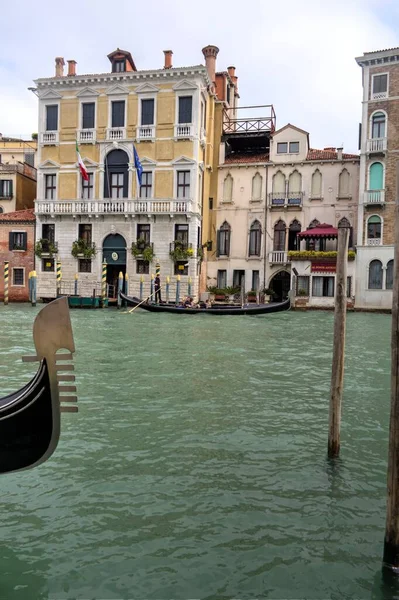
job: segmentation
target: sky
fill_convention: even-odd
[[[278,129],[289,122],[309,132],[311,147],[318,148],[343,145],[346,152],[357,152],[362,93],[361,69],[353,59],[367,51],[399,46],[399,2],[395,0],[335,0],[331,3],[320,0],[245,0],[216,0],[198,3],[191,0],[119,0],[113,10],[113,3],[103,0],[69,0],[65,3],[43,0],[36,1],[18,0],[18,11],[11,2],[5,2],[1,9],[2,39],[0,54],[0,131],[3,135],[28,136],[37,131],[37,99],[27,88],[34,85],[33,79],[54,75],[54,57],[59,56],[77,61],[77,73],[108,72],[110,65],[106,55],[118,47],[130,51],[138,69],[162,68],[163,64],[163,49],[173,49],[173,66],[204,64],[201,48],[212,43],[220,48],[216,70],[224,70],[231,65],[236,66],[241,106],[274,104]]]

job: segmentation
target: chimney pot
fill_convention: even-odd
[[[168,69],[172,68],[172,59],[173,51],[171,50],[164,50],[164,69]]]
[[[217,56],[219,52],[219,48],[212,45],[208,45],[202,49],[203,54],[205,59],[206,67],[207,68],[209,77],[212,83],[215,83],[216,61]]]
[[[231,78],[234,78],[235,74],[235,67],[233,66],[229,66],[227,69],[228,73]]]
[[[339,147],[338,149],[337,147],[337,158],[338,160],[342,160],[343,156],[343,147]]]
[[[65,62],[63,57],[56,57],[55,60],[55,76],[58,77],[63,77],[64,75],[64,68]]]
[[[75,76],[76,74],[76,66],[77,62],[74,60],[68,60],[68,76]]]

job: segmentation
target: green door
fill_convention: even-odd
[[[377,162],[372,164],[370,168],[369,183],[369,190],[383,190],[383,166],[381,162]]]

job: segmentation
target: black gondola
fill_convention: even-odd
[[[255,315],[271,313],[287,310],[290,308],[290,300],[288,299],[282,302],[265,304],[240,306],[213,306],[209,308],[189,308],[179,307],[175,305],[161,304],[157,304],[150,302],[142,302],[139,298],[128,296],[120,292],[121,297],[129,306],[136,307],[139,305],[144,310],[152,312],[162,312],[176,314],[184,314],[191,315],[195,314],[228,315]]]
[[[59,298],[44,307],[36,317],[33,328],[33,337],[36,350],[36,356],[22,357],[25,362],[41,361],[35,377],[26,385],[16,392],[0,398],[0,473],[4,473],[31,468],[43,462],[49,458],[57,446],[60,434],[60,412],[77,412],[76,395],[69,395],[71,391],[76,393],[76,387],[68,384],[75,379],[71,373],[73,366],[70,362],[75,349],[67,298]],[[68,353],[56,354],[61,349],[69,351]],[[69,383],[65,386],[58,385],[64,381]],[[59,394],[67,391],[68,396]],[[61,371],[69,371],[64,376]],[[60,405],[61,401],[68,405]]]

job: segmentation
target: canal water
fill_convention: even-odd
[[[387,441],[389,416],[390,316],[358,313],[348,315],[347,352],[343,414],[341,459],[332,465],[326,458],[333,315],[328,312],[291,312],[255,317],[229,317],[156,315],[137,311],[128,315],[112,310],[72,312],[77,353],[75,360],[80,413],[63,415],[61,443],[49,461],[34,470],[0,477],[0,599],[133,599],[169,600],[242,598],[303,599],[399,598],[395,585],[382,579],[381,568],[385,514]],[[21,363],[20,355],[32,353],[32,322],[37,310],[27,306],[0,307],[0,394],[17,389],[33,374],[34,365]]]

